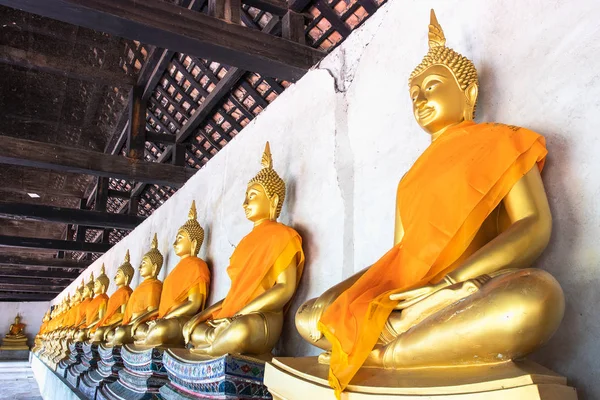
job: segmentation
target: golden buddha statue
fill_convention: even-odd
[[[319,360],[329,364],[329,382],[339,396],[362,365],[392,369],[484,365],[503,363],[523,356],[542,346],[556,331],[564,314],[564,296],[558,282],[545,271],[529,268],[547,246],[552,228],[552,220],[540,171],[547,153],[544,138],[529,130],[513,126],[472,122],[479,88],[476,69],[471,61],[446,46],[444,34],[432,10],[429,28],[429,52],[409,77],[409,88],[415,120],[431,137],[431,143],[399,183],[397,194],[394,247],[377,262],[301,306],[296,314],[296,326],[303,338],[326,351]]]
[[[122,323],[127,303],[133,291],[129,285],[134,275],[134,270],[130,262],[130,257],[129,250],[127,250],[124,261],[117,269],[114,279],[117,289],[109,298],[104,315],[97,324],[94,332],[92,342],[99,343],[104,341],[106,333],[114,329]]]
[[[282,329],[284,312],[297,287],[304,266],[304,257],[299,234],[290,227],[277,222],[285,197],[285,183],[273,169],[270,149],[267,141],[262,161],[262,169],[248,184],[243,205],[247,219],[254,223],[253,230],[239,243],[230,259],[230,265],[227,270],[232,283],[226,298],[218,302],[196,315],[185,324],[183,332],[186,342],[192,345],[191,352],[211,356],[219,356],[229,353],[256,355],[268,355],[278,340]]]
[[[152,243],[152,249],[143,256],[139,267],[140,275],[144,279],[135,289],[132,293],[126,305],[121,324],[114,329],[108,330],[105,334],[105,346],[118,346],[133,342],[133,336],[138,327],[143,324],[151,318],[157,315],[162,289],[162,282],[157,279],[163,263],[163,257],[158,248],[158,241],[155,233]],[[125,261],[129,263],[129,251],[127,251]]]
[[[27,345],[27,338],[24,332],[25,324],[21,323],[21,318],[19,314],[17,314],[13,323],[10,325],[8,333],[4,337],[1,348],[3,350],[21,350],[19,349],[27,350],[29,349]]]
[[[94,281],[92,290],[94,296],[91,302],[86,307],[85,314],[86,314],[84,326],[78,330],[74,337],[75,341],[79,342],[88,341],[90,333],[93,333],[97,325],[103,317],[106,311],[108,300],[106,292],[110,283],[108,276],[105,273],[105,267],[102,263],[100,274]]]
[[[34,347],[32,348],[32,352],[37,355],[40,351],[43,345],[44,336],[47,331],[50,320],[51,310],[47,310],[42,319],[42,324],[41,322],[40,328],[38,332],[34,338]]]
[[[185,345],[182,333],[183,326],[194,314],[204,309],[210,286],[210,273],[206,262],[197,256],[204,239],[204,231],[197,219],[195,201],[193,201],[188,216],[187,222],[179,228],[173,247],[180,261],[164,280],[159,307],[156,317],[139,326],[135,333],[135,344],[140,346],[153,347],[167,345],[172,347]]]

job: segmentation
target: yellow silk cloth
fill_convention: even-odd
[[[338,397],[364,362],[376,343],[387,319],[398,302],[389,299],[390,294],[437,281],[450,272],[449,268],[465,251],[486,218],[499,204],[517,181],[536,165],[541,169],[547,153],[544,137],[526,129],[499,124],[464,122],[444,133],[427,148],[399,183],[397,195],[397,205],[404,231],[402,240],[373,265],[356,283],[338,297],[326,311],[319,322],[319,328],[332,344],[329,382]]]
[[[133,290],[128,286],[124,286],[117,289],[110,297],[107,304],[106,311],[103,317],[96,326],[100,327],[111,324],[109,322],[114,315],[115,315],[122,305],[127,304]]]
[[[205,261],[195,256],[190,256],[181,259],[174,269],[169,273],[164,282],[160,301],[159,312],[157,318],[162,318],[175,308],[187,300],[190,290],[195,287],[199,287],[199,294],[203,296],[205,302],[208,295],[208,291],[210,286],[210,272]],[[203,303],[200,310],[205,308]]]
[[[90,298],[86,298],[77,306],[74,313],[74,317],[73,324],[68,326],[78,327],[76,326],[78,326],[83,323],[86,316],[86,311],[87,307],[91,302],[92,300]]]
[[[122,323],[122,325],[127,325],[132,320],[132,316],[147,311],[148,307],[158,308],[160,301],[163,283],[155,278],[151,278],[143,281],[138,286],[132,293],[130,298],[127,304]]]
[[[85,312],[86,318],[85,323],[82,327],[89,327],[91,323],[93,323],[97,318],[99,311],[102,306],[106,306],[109,298],[104,292],[94,297],[91,301],[86,307]]]
[[[224,318],[233,316],[249,303],[274,285],[278,276],[288,267],[293,259],[297,260],[297,285],[302,274],[304,263],[304,254],[301,246],[302,242],[301,238],[295,230],[285,225],[272,221],[266,221],[257,226],[246,236],[240,241],[230,259],[230,263],[227,272],[232,282],[231,287],[222,305],[221,309],[213,314],[212,319]]]
[[[37,335],[41,335],[41,334],[45,333],[50,321],[45,321],[44,323],[43,321],[40,327],[39,331]]]

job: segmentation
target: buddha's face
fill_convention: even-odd
[[[83,293],[83,297],[84,299],[90,297],[91,297],[92,292],[87,284],[84,288]]]
[[[156,265],[157,264],[153,264],[149,257],[143,257],[139,268],[140,274],[143,278],[146,278],[151,277],[155,275]]]
[[[18,317],[15,317],[15,324],[19,324],[20,322],[20,317],[16,316]]]
[[[173,244],[174,250],[177,256],[181,257],[185,257],[194,254],[195,250],[195,241],[191,240],[189,234],[186,230],[182,229],[178,231],[174,244]]]
[[[127,277],[123,272],[121,269],[118,269],[114,278],[114,281],[117,286],[123,286],[127,284]]]
[[[258,183],[255,183],[248,186],[243,206],[247,220],[257,223],[263,220],[271,219],[271,214],[272,202],[268,197],[262,185]]]
[[[442,65],[433,65],[412,79],[409,91],[413,104],[413,113],[418,124],[428,133],[434,134],[468,119],[472,119],[473,110],[477,94],[477,88],[475,83],[463,92],[450,69]]]
[[[94,283],[93,292],[97,295],[102,294],[104,291],[104,285],[98,280],[97,279]]]

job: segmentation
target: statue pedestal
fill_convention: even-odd
[[[343,398],[347,400],[386,399],[419,400],[423,399],[466,400],[577,400],[576,390],[568,386],[565,378],[537,364],[526,360],[521,362],[513,362],[489,366],[402,370],[389,370],[377,368],[364,368],[360,369],[344,393]],[[334,393],[327,383],[328,365],[319,364],[316,357],[286,358],[274,358],[272,362],[267,364],[265,372],[265,383],[275,400],[284,399],[335,399]]]
[[[66,379],[74,388],[79,388],[82,375],[89,371],[92,367],[96,367],[99,359],[98,350],[98,346],[95,344],[90,344],[82,342],[78,342],[82,344],[82,350],[83,354],[80,359],[80,361],[69,366],[66,370]]]
[[[118,371],[123,368],[123,364],[121,356],[121,346],[109,347],[104,347],[104,345],[99,345],[97,349],[99,358],[97,365],[81,376],[81,377],[78,389],[90,399],[95,399],[96,393],[102,386],[110,384],[114,382],[118,379]]]
[[[18,350],[3,348],[5,347],[0,347],[0,360],[28,360],[29,356],[29,350],[27,349],[16,349]]]
[[[83,355],[82,342],[72,342],[68,344],[68,356],[64,357],[57,362],[56,357],[53,362],[56,363],[56,372],[65,379],[67,368],[76,363],[79,363]]]
[[[170,349],[165,351],[163,358],[165,368],[169,377],[169,383],[160,389],[160,397],[165,400],[196,399],[272,399],[263,381],[265,361],[255,358],[238,355],[227,355],[216,358],[212,358],[193,354],[184,349]]]
[[[0,350],[25,350],[29,351],[29,347],[27,345],[27,339],[26,337],[18,338],[11,338],[5,337],[2,341],[2,345],[0,346]]]
[[[144,349],[133,345],[124,345],[121,350],[121,355],[123,362],[124,368],[118,372],[118,380],[110,384],[101,386],[97,393],[97,399],[106,400],[119,400],[123,399],[134,400],[141,400],[152,399],[154,395],[158,393],[159,389],[168,382],[167,374],[162,361],[164,348],[156,348]]]

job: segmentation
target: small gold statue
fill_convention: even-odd
[[[155,318],[139,326],[135,333],[135,344],[146,347],[167,346],[183,346],[184,340],[182,333],[183,325],[196,313],[204,309],[210,286],[210,273],[206,262],[197,256],[204,239],[204,231],[197,219],[195,201],[193,201],[189,213],[187,222],[180,227],[173,245],[176,255],[180,257],[180,261],[164,280],[158,312]]]
[[[542,346],[555,332],[563,317],[564,297],[558,282],[545,271],[528,268],[547,246],[550,236],[552,220],[540,172],[547,152],[543,137],[526,129],[500,124],[477,124],[472,121],[479,89],[476,69],[471,61],[446,46],[444,34],[432,10],[429,28],[429,52],[410,76],[409,87],[415,120],[431,137],[431,144],[401,180],[397,192],[395,246],[376,263],[301,306],[296,316],[296,325],[304,339],[329,352],[322,355],[321,361],[330,364],[329,382],[339,396],[362,365],[397,369],[498,364],[523,356]]]
[[[10,325],[8,333],[4,337],[2,345],[0,348],[3,350],[29,350],[29,347],[27,345],[27,338],[24,332],[25,324],[21,323],[21,318],[18,313],[15,317],[14,323]]]
[[[152,243],[152,249],[143,256],[139,267],[140,275],[144,279],[135,289],[132,293],[127,303],[121,324],[114,329],[106,332],[105,336],[106,346],[118,346],[133,342],[133,336],[138,327],[157,314],[162,290],[162,282],[156,278],[159,273],[163,263],[163,257],[158,248],[158,241],[155,233]],[[125,258],[127,264],[129,261],[129,250]]]
[[[218,302],[192,318],[184,327],[183,333],[186,341],[193,345],[192,352],[210,356],[219,356],[229,353],[268,356],[279,338],[282,329],[284,312],[297,287],[304,266],[304,257],[299,234],[291,228],[277,222],[285,197],[285,184],[272,167],[270,148],[267,142],[262,160],[262,169],[248,184],[243,205],[247,219],[254,223],[254,228],[238,245],[230,259],[230,265],[227,270],[232,282],[230,290],[225,299]]]
[[[117,269],[114,279],[117,289],[109,298],[104,315],[97,324],[93,334],[93,343],[99,343],[104,341],[106,333],[114,329],[122,323],[126,307],[132,292],[133,291],[129,285],[134,275],[134,270],[130,262],[129,250],[127,250],[124,261]]]

